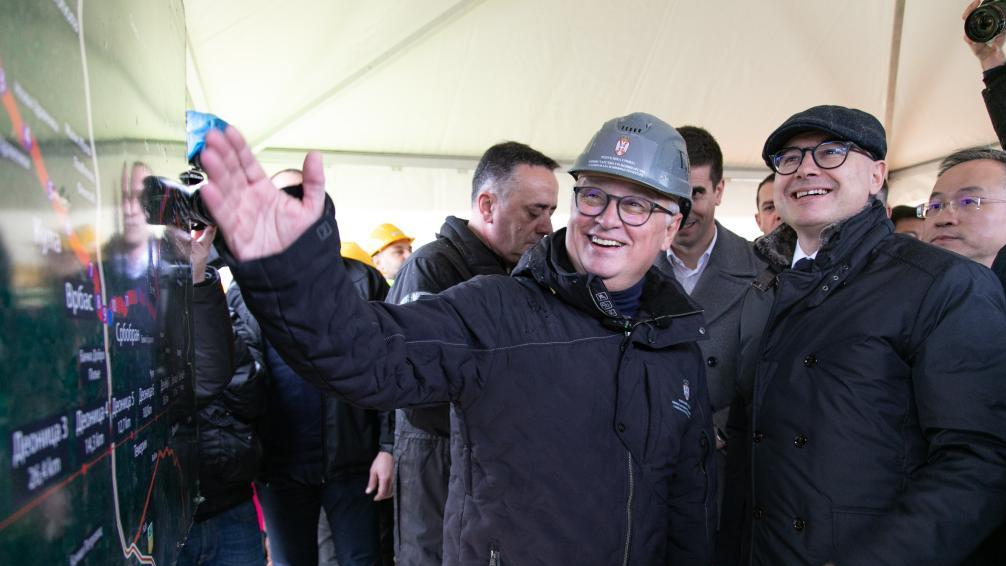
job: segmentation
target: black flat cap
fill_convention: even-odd
[[[886,134],[882,124],[871,114],[855,109],[831,105],[816,106],[791,116],[769,136],[765,143],[762,154],[763,160],[771,168],[771,155],[779,151],[793,137],[804,132],[819,131],[832,135],[836,141],[850,141],[872,154],[875,159],[885,159],[887,150]]]

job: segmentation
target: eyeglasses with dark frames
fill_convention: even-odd
[[[673,210],[664,207],[648,199],[633,195],[619,196],[611,195],[596,187],[578,186],[573,188],[575,195],[575,204],[579,213],[589,217],[596,217],[604,213],[610,201],[615,201],[618,217],[625,224],[629,226],[640,226],[646,223],[655,211],[673,215],[680,213],[676,205],[672,205]]]
[[[843,165],[846,161],[850,152],[860,153],[871,159],[875,159],[869,152],[858,147],[853,142],[845,141],[824,141],[815,146],[802,148],[794,147],[786,147],[770,156],[772,168],[779,175],[792,175],[798,170],[806,154],[810,153],[815,164],[822,169],[828,170],[837,168]]]

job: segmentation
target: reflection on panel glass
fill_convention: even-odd
[[[39,0],[5,0],[0,26],[0,276],[0,467],[0,564],[170,564],[191,518],[194,493],[191,442],[183,433],[192,416],[189,239],[185,227],[148,225],[139,200],[144,178],[154,174],[174,177],[184,169],[184,21],[180,0],[158,2]]]

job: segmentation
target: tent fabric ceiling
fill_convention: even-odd
[[[289,0],[280,4],[263,0],[219,0],[185,3],[190,60],[187,82],[194,104],[238,124],[256,148],[298,148],[381,154],[477,157],[490,145],[505,138],[523,141],[562,161],[572,161],[603,120],[637,110],[648,111],[675,125],[694,124],[707,128],[721,143],[728,169],[765,171],[759,154],[766,135],[790,114],[816,104],[839,104],[864,109],[884,121],[892,99],[889,163],[893,171],[937,160],[959,147],[993,143],[995,137],[982,103],[979,65],[962,40],[961,2],[937,0],[758,1],[639,0],[630,4],[595,0],[443,0],[405,1]]]

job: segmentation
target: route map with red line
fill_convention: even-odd
[[[123,0],[5,0],[0,26],[0,355],[0,564],[172,564],[196,506],[196,463],[192,377],[191,276],[187,230],[147,224],[139,200],[143,177],[151,174],[172,177],[184,169],[185,50],[184,19],[180,0],[140,3]]]

